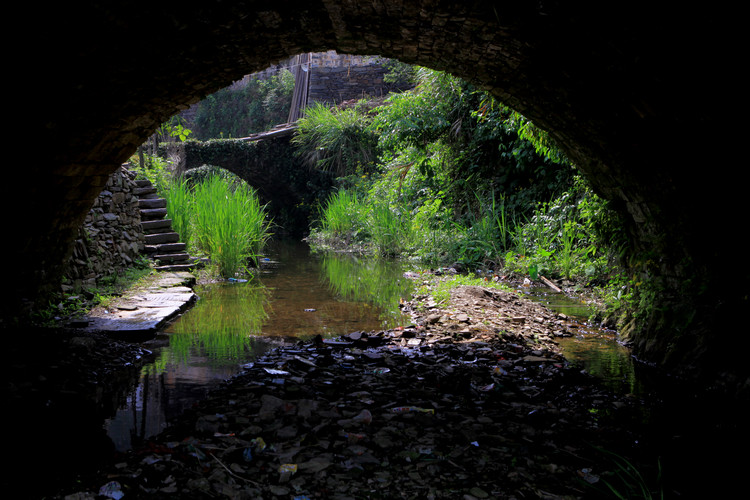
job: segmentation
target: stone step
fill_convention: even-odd
[[[160,219],[164,218],[167,214],[166,208],[157,208],[155,209],[141,209],[140,212],[142,220],[153,220]]]
[[[139,208],[144,209],[151,209],[164,208],[168,205],[166,199],[162,198],[149,198],[145,199],[141,198],[139,201]]]
[[[186,249],[186,243],[165,243],[167,244],[147,245],[144,246],[143,252],[147,254],[157,254],[178,253],[183,253]]]
[[[190,259],[190,255],[187,253],[174,253],[172,254],[157,254],[153,256],[153,259],[161,263],[174,262],[178,262],[187,261]]]
[[[156,245],[166,243],[175,243],[179,242],[179,237],[178,233],[174,232],[168,232],[170,233],[165,233],[149,234],[145,235],[145,245]]]
[[[150,180],[144,179],[137,179],[135,182],[138,187],[153,187],[153,186]]]
[[[186,244],[182,242],[178,242],[176,243],[168,243],[156,245],[158,253],[163,253],[184,252],[186,248]]]
[[[158,220],[142,221],[141,224],[142,228],[147,234],[149,233],[164,232],[165,229],[171,232],[172,220],[170,219],[160,219]]]
[[[157,190],[151,185],[148,186],[140,187],[133,188],[133,194],[140,197],[143,197],[147,195],[156,194]]]
[[[169,264],[161,266],[156,266],[154,269],[158,271],[191,271],[200,265],[197,263],[189,263],[187,264]]]

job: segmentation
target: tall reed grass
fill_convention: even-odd
[[[386,203],[376,203],[371,208],[368,228],[371,235],[372,241],[379,254],[385,256],[395,256],[401,254],[411,243],[411,219],[403,215]]]
[[[345,190],[339,190],[329,196],[326,204],[322,211],[320,222],[323,231],[327,232],[338,238],[348,239],[352,237],[362,228],[366,215],[366,206],[355,193]]]
[[[217,266],[219,274],[224,277],[232,277],[239,271],[246,269],[248,261],[252,261],[257,267],[259,255],[270,236],[270,223],[266,219],[265,207],[260,205],[257,195],[253,189],[245,184],[232,186],[218,175],[212,175],[203,182],[195,186],[193,196],[193,210],[194,238],[197,248],[207,253],[213,263]]]
[[[192,230],[192,224],[191,220],[193,209],[193,197],[188,182],[184,179],[171,179],[165,183],[165,191],[164,195],[167,200],[167,213],[172,222],[172,229],[179,234],[181,241],[185,242],[189,249],[191,248]]]

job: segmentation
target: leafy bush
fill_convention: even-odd
[[[329,108],[320,103],[315,103],[306,109],[304,117],[297,121],[297,133],[292,140],[297,156],[301,158],[306,165],[333,173],[339,177],[362,171],[369,171],[377,157],[377,137],[370,125],[370,119],[366,113],[356,108]]]
[[[294,87],[294,77],[287,69],[264,80],[255,78],[246,83],[223,89],[209,96],[198,104],[193,127],[196,139],[203,140],[226,138],[239,138],[267,130],[278,124],[287,123]]]

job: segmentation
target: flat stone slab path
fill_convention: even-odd
[[[190,272],[177,272],[165,271],[159,273],[147,286],[126,291],[124,295],[106,307],[97,307],[78,323],[84,330],[100,332],[127,340],[139,340],[151,336],[169,321],[188,308],[196,299],[196,295],[191,287],[195,284],[195,278]]]

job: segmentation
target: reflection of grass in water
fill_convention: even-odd
[[[628,352],[627,348],[621,346],[613,339],[607,339],[591,333],[584,333],[584,340],[568,339],[561,339],[561,345],[565,356],[575,363],[586,369],[587,372],[602,379],[605,384],[614,390],[622,390],[632,393],[639,393],[641,388]]]
[[[343,300],[368,303],[380,308],[383,312],[380,319],[385,323],[391,320],[396,320],[401,316],[397,306],[402,298],[407,298],[411,291],[411,282],[402,277],[400,268],[391,262],[380,259],[361,259],[348,255],[326,254],[322,262],[322,271],[332,293]]]
[[[189,357],[191,348],[200,346],[209,358],[227,360],[241,360],[246,358],[247,351],[252,349],[253,337],[261,333],[262,326],[268,317],[269,291],[264,287],[256,283],[243,283],[230,285],[222,284],[204,288],[199,294],[203,300],[199,300],[190,312],[182,317],[170,329],[174,333],[170,340],[170,346],[176,358],[185,359]]]

